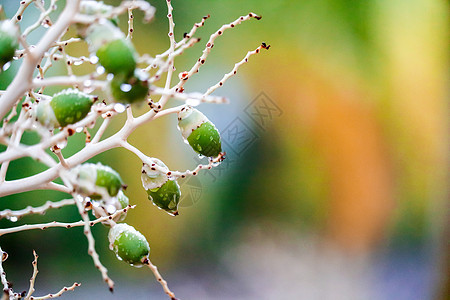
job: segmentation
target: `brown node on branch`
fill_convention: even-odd
[[[268,49],[272,46],[270,45],[268,45],[264,42],[263,41],[261,45],[262,47],[263,48],[267,50],[270,50]]]

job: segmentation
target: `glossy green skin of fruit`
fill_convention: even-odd
[[[119,202],[122,209],[126,208],[129,204],[129,198],[120,190],[117,195],[117,198]]]
[[[130,104],[144,101],[147,99],[149,87],[148,82],[140,79],[134,76],[128,79],[124,79],[124,77],[119,75],[114,77],[110,84],[110,89],[113,96],[117,102],[122,103],[126,103]],[[126,92],[121,89],[122,84],[127,84],[131,85],[131,89]]]
[[[104,187],[106,188],[109,195],[113,197],[117,195],[119,191],[122,187],[122,181],[120,176],[117,172],[110,168],[98,168],[97,171],[96,185],[99,186]],[[91,198],[95,199],[95,195],[91,197]]]
[[[117,255],[124,261],[131,264],[136,265],[142,264],[142,259],[149,255],[150,249],[149,245],[145,238],[140,234],[136,234],[136,232],[124,230],[123,232],[119,234],[114,241],[115,250]]]
[[[12,60],[13,56],[14,56],[15,50],[17,50],[19,45],[18,44],[17,39],[14,38],[9,32],[5,32],[2,30],[0,30],[0,67],[3,67],[4,64]]]
[[[176,215],[178,214],[178,206],[181,194],[181,192],[178,183],[174,180],[169,180],[159,188],[152,189],[147,191],[149,198],[156,206],[168,212],[169,214]]]
[[[86,117],[90,110],[93,103],[92,99],[86,95],[81,93],[73,92],[67,93],[61,93],[53,97],[50,103],[50,105],[52,108],[60,126],[63,127],[68,125],[73,124],[81,120]]]
[[[214,125],[210,122],[205,122],[192,132],[187,139],[193,150],[202,155],[209,157],[216,157],[222,152],[220,135],[218,131]]]
[[[96,54],[99,59],[99,63],[103,66],[108,73],[112,73],[116,75],[121,74],[127,77],[132,76],[134,71],[136,67],[135,50],[132,44],[128,40],[124,39],[118,39],[110,42],[104,45],[97,50]]]

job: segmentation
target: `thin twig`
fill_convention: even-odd
[[[22,232],[23,231],[39,229],[44,230],[50,228],[60,227],[61,228],[69,228],[83,226],[87,228],[96,224],[107,221],[111,218],[114,218],[119,215],[128,211],[128,209],[134,208],[136,206],[128,206],[128,207],[117,211],[113,214],[109,216],[101,217],[91,221],[88,217],[80,221],[68,223],[52,221],[53,222],[38,224],[34,224],[28,225],[28,224],[10,228],[0,229],[0,236],[12,233]],[[76,201],[77,204],[80,201]]]
[[[95,240],[93,236],[90,227],[90,223],[93,222],[89,220],[89,217],[81,201],[76,201],[77,206],[80,214],[84,222],[84,228],[83,232],[86,237],[88,241],[88,254],[92,257],[94,264],[101,273],[103,279],[108,285],[111,292],[113,291],[114,287],[114,283],[108,275],[108,270],[103,265],[100,261],[99,256],[95,249]]]
[[[167,281],[163,279],[163,278],[159,272],[157,267],[154,265],[152,263],[148,257],[147,257],[144,262],[150,269],[153,273],[158,282],[160,283],[163,288],[165,293],[173,300],[176,300],[175,294],[169,289]]]
[[[208,56],[214,46],[214,42],[217,38],[223,34],[225,30],[233,28],[238,25],[245,21],[249,20],[252,18],[261,19],[261,17],[253,13],[249,13],[248,15],[242,16],[233,22],[222,26],[222,27],[213,34],[210,37],[203,52],[203,54],[197,61],[194,65],[187,73],[179,82],[176,86],[175,91],[181,89],[186,82],[193,74],[198,72],[201,66],[205,63]]]
[[[35,290],[34,286],[37,275],[39,271],[37,266],[38,256],[34,249],[33,251],[34,259],[32,263],[33,269],[32,277],[30,279],[30,283],[28,292],[26,296],[25,295],[25,300],[29,300],[31,296],[35,291]]]
[[[81,286],[81,284],[76,282],[71,286],[69,287],[63,287],[61,290],[54,294],[48,294],[44,296],[40,297],[33,297],[29,299],[36,300],[42,300],[51,299],[59,297],[64,293],[68,291],[72,291],[77,287]]]
[[[56,208],[60,208],[64,206],[70,205],[74,205],[76,200],[72,199],[64,199],[56,202],[48,201],[43,205],[38,207],[33,207],[29,206],[24,209],[20,210],[13,211],[8,209],[1,211],[0,212],[0,219],[3,218],[9,218],[14,217],[18,219],[24,216],[32,214],[42,214],[46,213],[47,210]]]
[[[244,65],[243,64],[248,62],[250,56],[260,53],[261,49],[269,49],[270,45],[268,46],[264,43],[259,46],[259,47],[252,51],[249,51],[246,55],[240,62],[236,63],[234,67],[229,73],[225,74],[221,80],[217,83],[209,88],[203,95],[204,96],[210,95],[212,93],[217,89],[223,85],[228,79],[236,74],[240,66]]]
[[[14,291],[13,290],[9,285],[9,283],[6,278],[6,273],[4,270],[3,266],[4,256],[7,255],[6,252],[3,251],[1,247],[0,248],[0,277],[3,287],[3,292],[7,293],[8,294],[10,299],[14,299],[15,295]]]

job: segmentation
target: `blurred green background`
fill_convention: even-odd
[[[203,91],[220,80],[249,51],[266,42],[272,48],[253,57],[215,94],[230,97],[231,105],[200,104],[199,108],[214,122],[221,132],[227,157],[220,167],[181,183],[183,195],[179,217],[171,217],[151,205],[140,182],[140,160],[125,150],[116,149],[95,157],[91,161],[102,161],[120,172],[128,187],[127,194],[138,207],[128,213],[126,222],[133,225],[148,238],[151,248],[151,257],[178,296],[185,299],[449,299],[448,160],[449,2],[434,0],[399,0],[355,1],[333,0],[300,1],[174,0],[175,37],[178,41],[203,15],[212,14],[197,34],[203,40],[176,60],[177,74],[190,68],[200,56],[208,37],[220,27],[251,11],[264,17],[246,22],[218,38],[205,66],[185,86],[187,92]],[[2,237],[0,244],[11,256],[5,263],[9,279],[20,289],[26,290],[34,248],[40,256],[40,270],[36,290],[43,294],[78,281],[84,285],[75,292],[67,295],[66,299],[127,299],[132,292],[139,299],[165,299],[149,270],[132,268],[117,260],[107,246],[107,227],[93,228],[100,256],[116,282],[116,292],[111,296],[87,254],[87,244],[80,228],[25,232]],[[135,132],[128,140],[148,155],[160,158],[172,169],[193,168],[200,160],[183,141],[176,127],[176,116],[169,116],[146,125]],[[142,13],[135,12],[133,41],[139,53],[159,54],[168,48],[166,1],[150,1],[157,9],[154,22],[142,25]],[[67,197],[60,193],[39,191],[4,197],[0,207],[17,209]],[[26,217],[15,224],[78,220],[76,208],[65,208],[40,216]],[[26,159],[11,163],[8,180],[33,175],[44,168]],[[79,150],[85,138],[81,134],[70,138],[64,154],[69,155]],[[0,87],[4,89],[20,64],[15,62],[9,70],[0,74]],[[1,1],[9,18],[16,12],[19,1]],[[86,47],[77,44],[66,48],[70,55],[86,55]],[[21,26],[29,25],[37,17],[31,5]],[[56,64],[51,74],[65,74],[64,64]],[[123,116],[112,124],[109,135],[123,124]],[[73,67],[77,74],[89,73],[93,68]],[[36,43],[44,28],[30,36],[30,43]],[[30,132],[24,138],[27,143],[36,142],[37,137]],[[13,226],[8,220],[0,220],[0,227]],[[126,31],[127,21],[124,15],[119,25]],[[50,95],[63,87],[45,90]],[[137,107],[136,112],[144,112],[146,107]],[[65,5],[58,0],[59,10]],[[107,1],[116,6],[120,1]],[[175,99],[169,105],[180,104]]]

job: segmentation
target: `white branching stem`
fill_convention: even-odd
[[[30,300],[42,300],[51,299],[59,297],[64,293],[68,291],[72,291],[77,287],[81,286],[81,284],[76,282],[69,287],[64,287],[59,291],[56,293],[52,294],[48,294],[44,296],[38,297],[31,297]]]
[[[112,279],[108,276],[108,272],[107,270],[100,261],[99,256],[95,249],[95,240],[92,234],[90,227],[91,222],[89,218],[88,214],[83,205],[82,201],[76,201],[77,206],[80,214],[84,222],[84,228],[83,232],[86,237],[88,241],[88,253],[92,258],[95,266],[101,273],[103,279],[108,285],[111,292],[113,292],[114,288],[114,283]]]
[[[167,281],[163,279],[163,278],[159,272],[157,267],[153,264],[152,263],[149,258],[146,258],[144,263],[148,266],[153,273],[158,282],[161,284],[165,292],[172,300],[176,300],[175,294],[169,289]]]
[[[25,300],[29,300],[31,296],[35,291],[34,284],[35,286],[35,282],[38,272],[38,268],[37,266],[38,256],[34,249],[33,251],[34,259],[32,263],[33,269],[32,278],[31,276],[29,288],[27,295],[25,296]]]
[[[202,94],[197,92],[189,93],[179,93],[172,90],[168,90],[161,88],[155,87],[151,89],[151,94],[156,95],[162,95],[170,97],[177,100],[186,101],[190,99],[195,100],[199,100],[199,102],[209,103],[224,104],[229,103],[229,100],[227,98],[219,96],[211,96]]]
[[[58,227],[63,228],[70,228],[84,226],[92,226],[99,223],[103,222],[107,222],[112,219],[122,214],[128,212],[126,211],[133,208],[136,206],[128,206],[128,207],[117,211],[110,216],[106,216],[98,218],[92,221],[87,218],[87,223],[85,218],[81,221],[73,222],[69,223],[59,222],[54,221],[47,223],[27,225],[23,225],[15,227],[3,229],[0,229],[0,236],[8,234],[37,229],[44,230],[50,228],[54,228]],[[81,215],[83,215],[87,216],[87,213]],[[78,204],[79,201],[75,202]]]
[[[250,56],[260,53],[261,49],[269,49],[270,45],[268,47],[264,42],[263,44],[259,46],[259,47],[252,51],[249,51],[246,55],[240,62],[236,63],[234,67],[229,73],[225,74],[221,80],[213,86],[208,89],[207,92],[205,92],[203,96],[205,96],[209,95],[224,84],[228,79],[236,74],[240,66],[244,65],[243,64],[248,62]]]
[[[128,10],[128,30],[127,39],[131,40],[132,39],[132,35],[134,30],[133,25],[133,21],[134,17],[133,15],[133,11],[131,7],[129,7]]]
[[[48,211],[47,210],[56,208],[60,208],[64,206],[70,205],[74,205],[76,200],[72,199],[64,199],[56,202],[48,201],[43,205],[38,207],[32,207],[30,206],[24,209],[15,211],[8,209],[1,211],[0,212],[0,219],[3,218],[9,218],[14,217],[18,219],[24,216],[32,214],[43,214]]]
[[[30,50],[30,55],[26,56],[17,74],[12,82],[8,87],[5,94],[1,97],[0,114],[0,119],[2,119],[27,90],[31,85],[33,72],[41,58],[54,42],[59,39],[66,30],[73,20],[73,16],[77,13],[80,0],[67,0],[66,6],[55,24],[51,26],[44,36],[34,48]]]
[[[99,142],[103,135],[109,125],[111,121],[111,119],[110,117],[106,117],[103,121],[99,128],[94,137],[91,141],[91,144],[95,144],[95,143]]]
[[[248,15],[239,17],[238,19],[231,23],[224,25],[218,30],[213,34],[210,37],[203,52],[203,54],[197,61],[193,67],[181,78],[179,82],[175,88],[176,91],[180,90],[186,82],[193,74],[198,72],[201,66],[205,63],[208,56],[214,46],[214,42],[217,38],[223,34],[225,30],[233,28],[243,22],[255,17],[258,21],[261,17],[253,13],[249,13]]]
[[[175,41],[173,9],[171,0],[166,0],[167,8],[169,49],[153,58],[148,55],[137,57],[137,61],[142,70],[136,70],[136,74],[143,71],[150,86],[147,97],[150,110],[139,116],[134,117],[131,105],[126,105],[126,120],[121,129],[105,139],[104,135],[113,118],[124,111],[125,105],[111,102],[112,92],[111,73],[104,79],[105,66],[98,66],[95,72],[82,76],[75,76],[71,66],[86,63],[97,65],[100,59],[91,52],[91,56],[71,56],[66,50],[67,45],[84,41],[78,37],[61,40],[71,24],[80,23],[76,26],[87,26],[128,13],[127,39],[132,40],[134,29],[133,9],[144,11],[144,21],[148,22],[154,17],[155,9],[145,0],[121,1],[119,6],[90,14],[86,11],[79,13],[80,0],[66,0],[66,6],[55,23],[50,18],[51,13],[56,10],[56,0],[49,0],[48,9],[44,0],[25,0],[20,2],[19,9],[12,19],[14,23],[20,22],[27,7],[33,2],[41,15],[17,38],[23,49],[15,51],[15,59],[23,63],[6,91],[0,91],[0,119],[4,119],[0,131],[0,143],[6,146],[6,151],[0,153],[0,197],[23,192],[42,189],[60,191],[71,195],[75,198],[52,202],[48,201],[42,206],[13,211],[8,209],[0,212],[0,218],[8,218],[12,221],[30,214],[44,214],[50,209],[76,204],[81,217],[81,221],[69,223],[52,221],[48,223],[24,225],[0,229],[0,236],[35,229],[83,227],[88,243],[88,253],[112,292],[114,283],[108,275],[107,269],[103,266],[95,249],[95,242],[90,227],[99,223],[114,225],[117,217],[135,206],[129,206],[110,215],[103,206],[96,206],[76,193],[76,180],[72,180],[70,170],[95,156],[113,148],[122,147],[137,155],[144,163],[150,164],[173,179],[195,176],[202,170],[207,170],[218,165],[224,158],[225,153],[221,153],[215,158],[209,158],[208,164],[200,164],[192,170],[180,171],[170,171],[155,164],[153,158],[146,155],[127,141],[128,137],[139,127],[155,119],[179,112],[186,104],[194,106],[200,103],[229,103],[227,98],[210,95],[237,73],[238,69],[252,56],[269,47],[264,43],[256,49],[251,51],[214,85],[204,93],[184,92],[184,85],[200,68],[206,61],[216,39],[226,31],[252,18],[261,19],[253,12],[223,26],[210,36],[202,55],[189,70],[179,74],[179,81],[173,85],[172,80],[175,69],[175,59],[186,50],[201,40],[193,36],[209,17],[205,16],[188,31],[179,42]],[[37,122],[39,115],[36,111],[40,101],[50,101],[52,96],[42,94],[47,86],[70,86],[82,90],[88,94],[96,90],[104,92],[107,99],[93,105],[85,118],[78,122],[61,128],[46,127]],[[38,273],[37,264],[38,256],[34,251],[33,272],[28,293],[17,294],[11,289],[0,261],[0,275],[5,295],[11,299],[48,299],[58,297],[81,284],[76,283],[57,292],[40,297],[33,296],[36,277]],[[29,157],[46,165],[49,169],[29,177],[7,181],[6,176],[10,162],[24,157]],[[69,157],[62,156],[61,149],[75,132],[85,132],[86,144],[81,150]],[[177,299],[151,261],[147,259],[143,262],[148,266],[171,299]],[[47,72],[56,60],[62,60],[67,69],[65,76],[46,77]],[[26,39],[28,35],[41,26],[49,28],[36,45],[29,45]],[[27,146],[21,141],[23,133],[30,130],[38,133],[41,142]],[[170,108],[164,108],[171,98],[185,102],[185,104]],[[100,117],[104,119],[97,132],[90,132]],[[154,84],[163,78],[166,73],[164,87],[159,87]],[[105,192],[100,194],[103,199],[111,199],[110,195]],[[96,220],[90,220],[88,212],[91,208]],[[16,118],[18,105],[22,105],[17,121],[11,122]],[[59,178],[63,180],[63,184],[58,184],[53,181]],[[156,103],[151,100],[152,95],[160,99]],[[0,257],[5,253],[0,249]],[[33,78],[35,70],[39,73]],[[57,156],[52,156],[49,149]]]
[[[13,290],[10,288],[9,283],[6,278],[6,272],[4,271],[3,264],[4,259],[3,258],[6,254],[7,256],[6,252],[3,251],[1,247],[0,248],[0,277],[3,287],[3,292],[8,294],[10,299],[14,299],[15,297]]]

